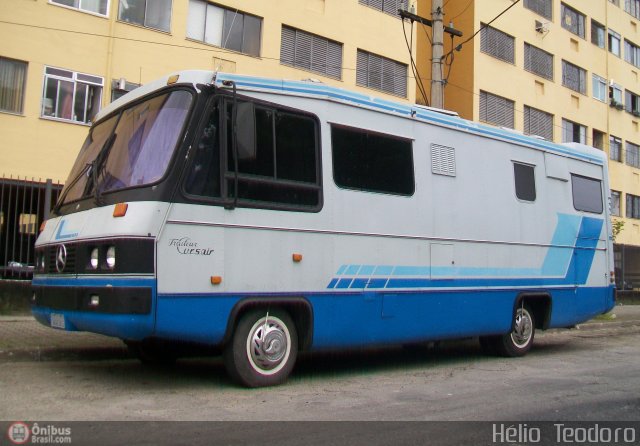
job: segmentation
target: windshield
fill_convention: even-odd
[[[92,127],[68,178],[62,195],[65,204],[94,193],[97,186],[100,193],[153,183],[159,180],[166,171],[180,136],[192,99],[192,94],[182,89],[160,95],[124,109],[121,113]]]

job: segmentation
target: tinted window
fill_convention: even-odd
[[[603,205],[601,185],[601,181],[594,179],[572,174],[572,184],[574,208],[579,211],[591,212],[599,214],[603,212]]]
[[[516,195],[518,199],[528,201],[535,201],[536,197],[535,176],[535,166],[517,163],[514,163],[514,171]]]
[[[415,189],[412,150],[412,141],[374,133],[363,130],[333,126],[332,131],[333,161],[334,179],[338,186],[353,189],[402,195],[412,195]]]
[[[316,120],[305,114],[239,101],[237,116],[237,177],[235,172],[236,158],[233,147],[232,130],[233,104],[229,102],[226,106],[227,136],[227,158],[226,185],[229,197],[234,198],[237,181],[238,199],[255,202],[267,202],[296,207],[300,206],[304,208],[320,206],[321,201],[319,149]]]

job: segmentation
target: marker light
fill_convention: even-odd
[[[92,307],[98,307],[100,303],[100,299],[99,295],[91,295],[89,305]]]
[[[302,254],[297,253],[293,253],[295,254],[292,254],[292,260],[297,263],[301,262],[303,257]]]
[[[113,213],[113,217],[115,218],[119,217],[123,217],[125,216],[128,209],[128,204],[126,203],[119,203],[115,205]]]
[[[44,230],[46,226],[47,221],[45,219],[41,224],[39,230],[39,231],[41,234]]]
[[[115,267],[116,260],[115,257],[115,248],[114,246],[110,246],[107,251],[106,258],[106,263],[109,268],[112,269]]]
[[[210,280],[212,285],[218,285],[222,283],[222,277],[220,276],[211,276]]]
[[[95,270],[98,266],[99,262],[99,252],[98,248],[94,248],[91,252],[90,259],[90,267]]]

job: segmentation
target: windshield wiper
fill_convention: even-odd
[[[52,210],[53,214],[57,214],[65,199],[68,193],[79,180],[82,176],[86,174],[91,167],[93,163],[87,163],[78,174],[73,179],[66,187],[64,193],[60,197]]]
[[[117,136],[115,131],[105,142],[97,156],[90,164],[91,170],[91,182],[88,182],[83,196],[88,195],[93,186],[94,199],[97,206],[101,206],[104,204],[99,187],[99,172],[103,169],[103,165]]]

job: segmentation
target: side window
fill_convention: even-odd
[[[572,181],[573,201],[575,210],[599,214],[603,213],[603,205],[601,181],[599,180],[573,174],[571,176]]]
[[[413,195],[415,188],[412,149],[412,141],[395,137],[373,133],[365,130],[336,126],[332,126],[331,132],[332,144],[334,179],[336,184],[343,188],[408,196]]]
[[[515,188],[517,198],[524,201],[528,201],[532,202],[536,200],[535,170],[535,166],[531,165],[514,162],[513,164],[514,168]]]
[[[220,197],[220,162],[219,139],[219,116],[217,103],[213,108],[201,131],[198,141],[194,147],[195,149],[194,158],[185,187],[186,192],[193,195],[212,197]]]
[[[308,211],[318,210],[321,204],[319,135],[317,122],[312,116],[298,112],[260,105],[249,102],[238,101],[236,150],[234,154],[232,124],[233,102],[226,103],[227,147],[227,162],[225,178],[228,197],[234,197],[237,183],[237,197],[242,203],[256,207],[269,207]]]

